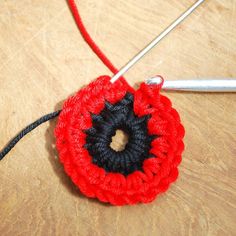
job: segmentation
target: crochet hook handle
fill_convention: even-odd
[[[165,90],[171,91],[176,91],[207,92],[236,92],[236,79],[206,79],[186,80],[176,80],[164,81],[164,83],[161,77],[157,76],[149,79],[145,82],[148,84],[158,84],[163,83],[162,89]]]

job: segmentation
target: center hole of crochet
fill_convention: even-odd
[[[112,143],[111,141],[110,146],[113,150],[118,151],[123,151],[125,149],[126,145],[128,142],[129,137],[127,133],[120,129],[118,129],[117,128],[116,133],[112,138]]]

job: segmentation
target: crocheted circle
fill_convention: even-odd
[[[140,202],[146,203],[153,201],[158,194],[166,191],[171,183],[176,180],[178,173],[177,167],[181,161],[181,155],[184,148],[183,139],[184,133],[184,129],[180,122],[179,116],[176,110],[172,108],[171,102],[167,97],[160,95],[160,91],[161,85],[148,85],[144,83],[136,91],[127,84],[125,80],[121,79],[113,84],[110,81],[110,77],[106,76],[101,76],[66,101],[60,114],[57,126],[55,130],[56,144],[60,158],[66,172],[72,180],[86,196],[98,199],[103,202],[108,202],[114,205],[134,204]],[[129,140],[123,151],[115,151],[110,147],[111,139],[117,129],[124,130],[129,136]]]

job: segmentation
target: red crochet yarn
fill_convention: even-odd
[[[139,202],[146,203],[153,201],[158,194],[166,191],[171,183],[176,180],[178,173],[177,168],[181,161],[181,154],[184,148],[183,140],[184,134],[184,129],[180,122],[179,116],[176,110],[172,108],[170,100],[166,97],[160,94],[161,85],[149,85],[142,83],[139,89],[135,91],[124,80],[115,82],[114,84],[110,83],[110,77],[106,76],[102,76],[78,92],[64,103],[55,131],[56,141],[56,145],[59,152],[60,159],[64,166],[66,172],[71,178],[74,183],[78,186],[82,193],[91,198],[97,198],[103,202],[108,202],[114,205],[134,204]],[[151,143],[151,147],[149,153],[152,158],[145,159],[142,167],[143,171],[138,170],[126,176],[119,173],[111,173],[107,172],[102,168],[94,164],[88,150],[84,147],[86,143],[86,134],[84,131],[92,127],[92,121],[91,114],[99,114],[104,108],[106,101],[112,104],[115,104],[125,97],[126,92],[132,93],[134,97],[133,109],[136,116],[141,117],[146,115],[150,115],[147,125],[148,133],[156,137]]]
[[[84,39],[93,51],[100,59],[104,64],[105,65],[109,68],[111,72],[115,73],[119,72],[118,71],[115,67],[102,51],[100,49],[96,44],[87,31],[82,21],[81,17],[77,8],[74,0],[68,0],[68,4],[70,8],[76,23],[80,32]]]

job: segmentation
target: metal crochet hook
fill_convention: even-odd
[[[177,80],[163,81],[162,77],[157,76],[146,80],[146,83],[151,85],[152,84],[160,84],[163,82],[162,88],[163,90],[172,91],[178,91],[199,92],[236,92],[236,79],[206,79],[186,80]]]
[[[194,4],[177,19],[169,26],[159,35],[150,43],[142,50],[132,59],[123,67],[119,70],[119,72],[114,75],[111,79],[110,81],[113,83],[117,80],[125,73],[135,64],[145,55],[155,46],[167,35],[175,28],[188,16],[202,3],[206,0],[199,0]]]

